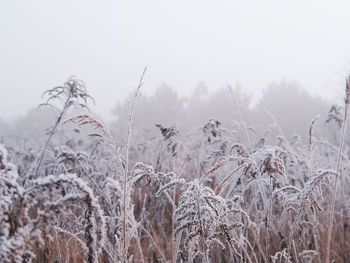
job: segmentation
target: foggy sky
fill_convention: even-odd
[[[220,1],[190,0],[99,1],[73,0],[50,1],[44,0],[0,2],[0,118],[8,120],[15,117],[41,102],[40,96],[45,90],[61,84],[72,74],[84,80],[91,95],[96,99],[94,110],[106,119],[110,118],[110,111],[118,100],[124,99],[137,83],[144,66],[148,67],[143,92],[150,94],[164,81],[182,94],[188,94],[200,81],[204,81],[212,91],[228,83],[238,83],[257,98],[271,81],[296,80],[311,93],[331,98],[343,93],[343,78],[350,67],[350,1],[327,1],[241,0]]]

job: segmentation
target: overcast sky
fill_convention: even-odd
[[[12,0],[0,2],[0,118],[7,120],[15,117],[41,102],[40,95],[47,89],[61,84],[72,74],[84,80],[90,93],[96,100],[95,111],[106,119],[110,118],[110,111],[118,100],[124,99],[137,83],[144,66],[149,66],[145,79],[144,92],[150,94],[164,81],[178,90],[179,94],[187,94],[201,81],[206,82],[211,92],[228,82],[233,83],[239,82],[244,89],[258,97],[271,81],[296,80],[312,93],[330,98],[342,92],[344,75],[350,67],[350,1],[295,0],[291,1],[277,0],[232,0],[228,1],[212,0],[179,0],[105,1],[69,0],[51,1],[47,0],[19,1]]]

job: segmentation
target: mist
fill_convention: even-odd
[[[35,262],[231,262],[235,263],[300,262],[348,262],[350,255],[350,206],[350,125],[348,119],[350,103],[350,41],[348,12],[350,5],[347,1],[219,1],[199,0],[174,2],[154,0],[142,1],[24,1],[14,0],[0,3],[0,263]]]
[[[210,1],[177,1],[173,3],[161,1],[105,1],[101,3],[90,1],[63,1],[52,3],[40,0],[30,2],[8,1],[2,3],[0,11],[0,57],[0,85],[4,102],[0,106],[0,119],[11,120],[40,103],[40,96],[45,90],[60,85],[71,75],[75,75],[86,83],[90,93],[96,100],[95,111],[109,121],[112,117],[111,111],[118,101],[124,100],[136,85],[144,66],[149,68],[142,91],[150,96],[163,81],[172,87],[181,95],[189,95],[199,82],[205,82],[211,92],[223,87],[228,83],[234,85],[238,82],[247,93],[251,94],[254,103],[260,98],[264,89],[274,81],[296,81],[311,94],[338,101],[341,97],[344,78],[349,68],[350,55],[347,12],[349,5],[347,1],[295,1],[288,3],[277,1],[247,1],[243,2],[221,1],[217,3]]]

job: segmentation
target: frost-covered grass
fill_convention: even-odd
[[[345,144],[342,151],[328,140],[323,123],[317,126],[317,118],[311,121],[306,144],[297,136],[289,140],[282,134],[273,139],[268,134],[249,136],[245,124],[235,130],[229,127],[222,127],[220,121],[211,119],[200,128],[185,134],[176,127],[165,127],[161,124],[155,124],[160,135],[150,138],[146,132],[134,137],[132,131],[137,129],[132,122],[138,91],[142,85],[142,77],[131,105],[126,139],[113,135],[103,123],[92,116],[87,109],[89,96],[82,82],[72,78],[62,86],[49,91],[47,104],[55,108],[58,116],[42,146],[32,147],[20,142],[0,144],[0,262],[324,262],[332,260],[336,262],[347,262],[350,257],[350,194],[348,190],[350,185],[350,145]],[[342,127],[346,125],[347,108],[344,115],[333,106],[326,124],[341,133]],[[70,116],[72,109],[83,111],[75,116]],[[239,138],[249,137],[249,144]],[[349,104],[349,90],[345,106]]]

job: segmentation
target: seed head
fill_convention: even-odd
[[[346,79],[346,93],[345,100],[345,104],[350,104],[350,74]]]

